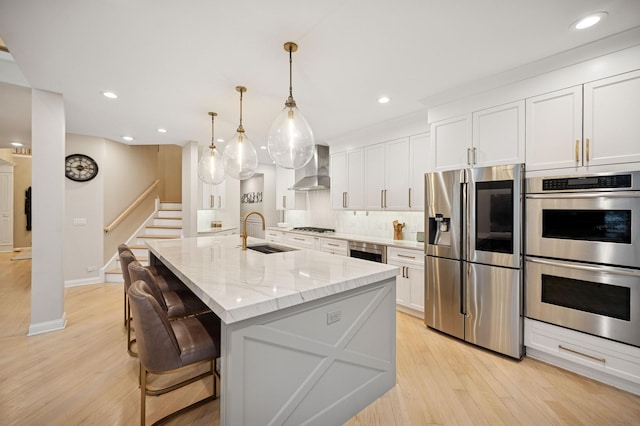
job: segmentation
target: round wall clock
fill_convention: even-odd
[[[65,173],[66,177],[74,181],[83,182],[93,179],[98,174],[98,166],[95,160],[88,156],[83,154],[71,154],[66,157],[65,164]]]

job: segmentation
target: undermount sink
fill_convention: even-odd
[[[284,252],[298,250],[293,248],[275,245],[269,244],[260,244],[258,245],[247,246],[247,248],[256,251],[267,254]]]

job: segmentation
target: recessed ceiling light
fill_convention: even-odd
[[[260,146],[261,151],[262,150],[266,150],[268,148],[265,146]]]
[[[104,91],[100,93],[104,94],[102,95],[110,99],[114,99],[118,98],[118,95],[113,92],[109,91]]]
[[[19,142],[11,142],[11,145],[14,146],[18,147],[23,146],[23,144]]]
[[[578,30],[585,29],[590,27],[598,23],[608,15],[606,12],[598,12],[585,17],[581,18],[572,24],[571,28]]]
[[[134,138],[130,136],[123,136],[122,139],[126,141],[133,141]]]
[[[390,98],[386,96],[381,96],[383,97],[378,98],[378,102],[382,104],[386,104],[386,103],[390,102],[391,99]]]
[[[167,133],[167,130],[163,128],[159,128],[156,130],[160,133]]]
[[[224,141],[224,139],[220,138],[219,138],[215,140],[217,141],[215,142],[223,143]]]

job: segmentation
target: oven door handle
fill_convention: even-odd
[[[532,257],[528,256],[524,259],[528,262],[541,264],[551,266],[563,267],[591,272],[603,272],[613,274],[636,277],[640,277],[640,270],[620,268],[612,266],[596,265],[586,265],[569,262],[551,260]]]
[[[526,198],[531,199],[582,199],[605,198],[640,198],[640,191],[622,191],[618,192],[603,192],[581,193],[564,193],[542,194],[532,194],[530,193],[526,194]]]

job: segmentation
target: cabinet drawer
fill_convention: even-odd
[[[307,236],[299,234],[291,233],[287,233],[285,236],[285,242],[289,244],[300,248],[313,249],[315,248],[315,242],[314,240],[318,237]]]
[[[407,249],[387,246],[387,263],[393,261],[408,265],[411,265],[420,269],[424,269],[424,256],[422,251],[420,250]]]
[[[320,247],[321,251],[345,256],[349,256],[348,242],[344,240],[333,239],[321,238],[320,242],[322,247]]]
[[[640,348],[627,345],[575,331],[533,320],[526,318],[525,323],[525,347],[545,353],[558,360],[560,365],[594,378],[626,389],[640,395]],[[607,380],[606,376],[623,379],[622,384],[614,380]],[[570,365],[574,365],[578,368],[573,369]]]
[[[283,240],[283,232],[279,231],[274,231],[268,230],[266,231],[265,232],[265,240],[275,242],[282,242]]]

